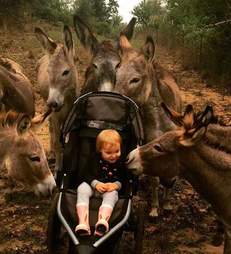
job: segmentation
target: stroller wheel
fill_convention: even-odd
[[[69,238],[62,225],[60,221],[59,220],[56,210],[59,195],[55,193],[55,196],[52,202],[48,220],[47,239],[48,254],[68,254],[69,250]]]
[[[144,202],[139,202],[138,206],[136,210],[136,228],[134,234],[135,246],[135,254],[142,254],[143,247],[143,243],[144,227],[144,214],[145,208],[146,206]]]

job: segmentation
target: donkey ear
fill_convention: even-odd
[[[132,47],[129,41],[125,35],[121,34],[119,40],[119,45],[120,49],[122,52],[123,53],[128,49],[132,48]]]
[[[91,31],[89,27],[76,15],[75,15],[73,19],[74,26],[77,36],[79,39],[81,43],[86,49],[90,50],[93,55],[97,50],[98,46],[98,41]]]
[[[34,31],[37,39],[38,39],[42,46],[49,54],[53,54],[57,46],[57,45],[52,39],[48,37],[44,31],[40,28],[39,27],[35,27]]]
[[[200,125],[206,126],[212,122],[214,122],[216,118],[214,115],[213,107],[209,105],[207,105],[204,111],[199,113],[196,118],[197,123],[202,124]]]
[[[121,36],[122,34],[126,36],[128,40],[132,40],[131,39],[133,35],[134,29],[136,23],[136,19],[137,18],[133,17],[125,28],[121,31]]]
[[[186,129],[191,129],[193,127],[194,121],[194,117],[193,106],[190,104],[189,103],[186,107],[183,117],[183,124]]]
[[[163,109],[170,119],[178,126],[182,126],[183,124],[183,116],[179,113],[175,111],[174,110],[169,108],[166,104],[162,102],[161,105]]]
[[[136,19],[137,18],[133,17],[125,28],[120,32],[120,36],[124,35],[128,40],[131,40],[132,36],[133,36],[135,24],[136,23]],[[122,50],[120,44],[120,37],[119,37],[115,39],[114,44],[115,48],[118,50]]]
[[[146,40],[145,44],[142,49],[143,52],[147,60],[151,62],[152,60],[153,62],[155,51],[155,44],[153,38],[150,36],[148,36]]]
[[[31,126],[31,119],[28,115],[24,114],[20,114],[17,121],[17,131],[19,135],[20,135],[26,132]]]
[[[199,142],[203,137],[206,131],[206,129],[207,128],[203,127],[199,129],[194,132],[193,133],[191,137],[189,137],[185,135],[181,136],[179,139],[179,144],[186,147],[190,147],[193,146]]]
[[[67,47],[68,51],[73,51],[74,47],[74,45],[72,35],[70,28],[66,25],[65,24],[63,31],[63,33],[65,45]]]

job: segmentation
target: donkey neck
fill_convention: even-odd
[[[176,127],[175,126],[172,121],[168,118],[163,109],[161,106],[161,103],[163,100],[160,93],[158,86],[158,81],[156,76],[156,72],[153,67],[153,66],[150,62],[148,66],[148,71],[150,78],[152,81],[151,93],[148,99],[141,109],[142,115],[143,115],[144,129],[145,138],[146,142],[148,142],[158,137],[167,131],[172,130]]]
[[[146,104],[141,107],[141,112],[143,120],[145,137],[146,142],[148,142],[158,137],[167,131],[172,130],[176,127],[173,123],[167,116],[163,110],[160,104],[161,103],[161,99],[158,91],[158,94],[154,93],[151,95]]]
[[[231,194],[231,188],[230,184],[231,180],[231,154],[227,152],[213,146],[211,139],[209,144],[205,139],[209,139],[210,131],[208,131],[204,141],[193,148],[187,149],[186,148],[179,152],[179,158],[181,166],[181,172],[182,176],[188,180],[199,193],[203,196],[211,203],[218,215],[222,216],[226,220],[228,220],[231,224],[231,205],[226,205],[230,204]]]
[[[0,167],[8,152],[10,152],[10,150],[13,144],[14,144],[15,136],[13,130],[9,129],[10,130],[0,130],[0,147],[1,145],[0,154]]]
[[[225,150],[226,152],[231,154],[231,144],[230,140],[231,132],[231,126],[221,126],[218,124],[212,124],[208,126],[208,130],[207,130],[205,142],[207,142],[207,144],[220,150]]]

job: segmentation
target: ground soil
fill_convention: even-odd
[[[144,254],[166,254],[170,253],[179,254],[221,254],[224,246],[215,247],[212,243],[215,237],[217,224],[216,218],[211,208],[191,187],[186,181],[180,179],[175,183],[172,199],[172,203],[174,208],[172,212],[167,214],[160,209],[160,217],[155,221],[150,222],[148,219],[148,209],[145,213]],[[8,185],[4,170],[0,170],[0,253],[5,254],[27,253],[40,254],[46,254],[46,228],[48,215],[51,199],[45,198],[37,198],[32,193],[25,191],[17,191],[9,194],[6,190]],[[202,80],[197,72],[190,70],[185,70],[181,63],[179,56],[171,54],[162,48],[157,47],[157,58],[159,63],[174,74],[182,92],[182,96],[185,103],[192,103],[197,109],[201,109],[207,102],[214,106],[216,115],[220,115],[224,122],[229,123],[231,119],[231,97],[227,90],[218,87],[212,88],[208,87],[205,80]],[[9,57],[16,61],[24,67],[25,73],[30,79],[34,88],[36,99],[36,112],[41,113],[44,108],[44,103],[39,94],[39,89],[36,82],[36,61],[42,54],[40,46],[32,32],[33,28],[29,25],[19,31],[5,32],[0,32],[0,56]],[[77,53],[81,61],[78,65],[81,83],[83,79],[83,74],[89,57],[83,49],[78,47]],[[49,150],[49,139],[47,123],[36,132],[47,150]],[[51,35],[55,38],[61,38],[61,28],[50,26],[46,24],[40,24],[46,31],[50,31]],[[125,239],[127,243],[127,251],[130,247],[131,235],[127,235]],[[162,194],[162,190],[160,187],[160,198]],[[214,240],[219,241],[218,237]]]

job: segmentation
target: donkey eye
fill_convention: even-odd
[[[40,157],[38,156],[29,156],[29,159],[34,162],[40,162]]]
[[[68,75],[70,71],[69,70],[65,70],[62,74],[63,76]]]
[[[152,147],[159,152],[164,152],[164,151],[160,145],[158,144],[156,144]]]
[[[120,63],[116,64],[115,69],[118,69],[119,68],[121,63],[119,62]]]
[[[137,83],[141,80],[138,78],[133,78],[130,82],[130,84],[135,83]]]

